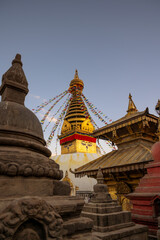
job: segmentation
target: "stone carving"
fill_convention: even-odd
[[[41,199],[36,197],[37,198],[21,198],[20,200],[16,200],[11,203],[3,212],[0,216],[0,239],[3,240],[10,240],[19,226],[19,225],[24,223],[26,220],[31,219],[37,220],[37,221],[42,223],[45,226],[47,234],[50,237],[47,239],[61,239],[61,234],[63,221],[59,214],[56,213],[52,205]],[[25,231],[22,231],[21,235],[24,235],[26,239],[27,240],[29,235],[35,236],[34,240],[39,240],[39,237],[36,238],[36,233],[35,231],[33,235],[33,232],[26,229]]]
[[[18,163],[12,162],[4,163],[0,162],[0,175],[17,176],[23,176],[27,177],[31,176],[40,177],[47,177],[59,180],[62,179],[63,175],[63,171],[56,168],[55,170],[55,165],[53,161],[51,161],[45,165],[27,164]]]

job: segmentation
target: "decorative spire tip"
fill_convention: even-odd
[[[132,96],[130,92],[129,95],[129,99],[132,100]]]
[[[15,58],[12,62],[12,65],[16,63],[18,63],[22,66],[23,65],[21,61],[21,56],[18,52],[18,54],[16,54]]]
[[[129,102],[128,106],[127,115],[129,115],[138,111],[132,99],[132,96],[130,92],[129,95]]]
[[[77,79],[79,79],[78,72],[78,70],[76,68],[74,78]]]

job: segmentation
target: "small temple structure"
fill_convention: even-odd
[[[112,199],[117,199],[122,206],[123,210],[131,210],[131,204],[129,199],[127,199],[126,194],[132,193],[138,185],[140,180],[146,172],[146,168],[148,163],[153,160],[151,154],[150,150],[152,146],[158,139],[156,133],[158,125],[158,117],[152,114],[150,114],[148,108],[141,112],[138,111],[132,99],[131,93],[129,96],[129,101],[127,113],[126,115],[118,120],[111,123],[106,126],[94,131],[93,134],[94,137],[104,139],[108,139],[117,145],[118,149],[111,152],[96,159],[91,162],[80,167],[75,170],[75,177],[82,177],[86,175],[89,177],[96,177],[99,167],[101,167],[104,176],[104,180],[108,187],[109,192],[111,195]]]
[[[83,81],[79,78],[77,69],[75,72],[74,79],[70,82],[69,91],[72,95],[72,96],[62,127],[60,136],[59,136],[61,148],[61,155],[53,156],[51,157],[55,162],[59,164],[64,174],[67,174],[64,180],[68,179],[72,190],[71,194],[75,196],[76,190],[86,190],[91,191],[96,180],[85,177],[82,179],[76,179],[74,175],[70,170],[76,168],[85,164],[101,156],[100,151],[96,144],[96,137],[93,137],[93,131],[95,130],[93,125],[89,114],[84,102],[82,98],[82,93],[84,86]]]
[[[118,205],[117,200],[112,200],[107,188],[106,184],[104,184],[104,180],[102,172],[100,167],[97,174],[97,183],[94,187],[94,191],[90,202],[84,206],[81,215],[85,217],[88,217],[92,219],[94,224],[92,231],[93,231],[93,235],[101,239],[106,240],[132,240],[130,239],[137,240],[148,240],[147,227],[142,225],[136,224],[131,221],[131,212],[127,211],[122,211],[122,207]]]

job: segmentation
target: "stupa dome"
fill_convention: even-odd
[[[43,134],[41,125],[38,119],[32,111],[20,104],[12,102],[6,101],[2,102],[0,102],[0,131],[11,130],[9,131],[16,132],[19,136],[19,134],[24,136],[25,134],[30,135],[31,135],[34,137],[38,137],[42,142],[43,136]],[[15,117],[16,114],[16,119]]]
[[[43,133],[41,125],[38,119],[35,114],[25,107],[24,104],[25,97],[28,92],[28,83],[24,72],[22,68],[21,55],[17,54],[15,58],[12,62],[12,66],[3,74],[2,80],[2,84],[0,88],[0,93],[2,96],[2,102],[0,102],[0,131],[2,131],[4,138],[4,134],[7,134],[7,137],[10,136],[7,132],[9,129],[12,133],[17,135],[19,139],[25,139],[29,137],[34,138],[39,141],[45,145],[45,142],[43,138]]]
[[[21,55],[17,54],[15,58],[12,62],[12,65],[2,77],[2,84],[0,88],[0,95],[2,96],[0,104],[0,175],[7,176],[28,177],[44,177],[48,179],[52,178],[58,180],[62,178],[62,171],[59,170],[59,166],[53,161],[48,158],[51,156],[51,151],[45,147],[46,143],[43,137],[43,133],[41,125],[38,119],[33,112],[24,106],[25,97],[28,92],[28,83],[22,68]],[[8,194],[13,193],[12,189],[8,189]],[[22,194],[21,193],[22,188],[20,186],[18,194]]]

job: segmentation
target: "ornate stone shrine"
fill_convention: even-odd
[[[89,204],[85,204],[81,216],[91,218],[94,222],[93,231],[93,235],[101,239],[106,240],[143,240],[148,240],[147,233],[147,227],[133,223],[131,220],[131,213],[127,211],[122,211],[121,205],[120,207],[115,200],[112,200],[107,188],[106,184],[104,184],[104,180],[102,172],[100,167],[97,174],[97,183],[94,187],[94,193]]]
[[[0,106],[0,240],[21,240],[19,239],[29,240],[76,239],[93,239],[91,235],[92,221],[87,218],[79,216],[84,203],[81,199],[69,196],[70,188],[66,182],[60,181],[63,176],[62,172],[54,161],[49,159],[51,152],[45,146],[45,142],[40,122],[32,112],[24,106],[25,97],[28,92],[28,83],[22,68],[21,56],[18,53],[12,63],[12,67],[2,76],[2,84],[0,88],[1,99]]]

